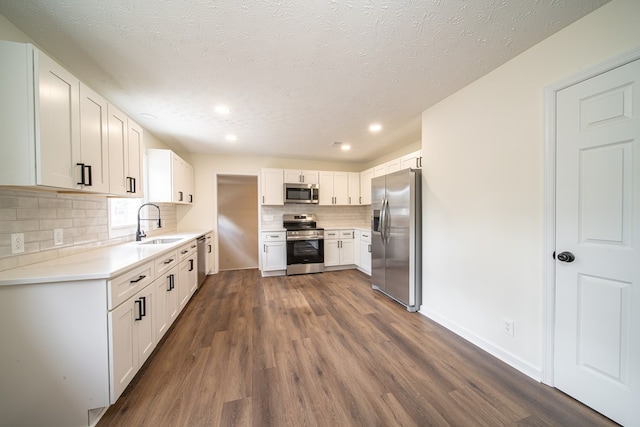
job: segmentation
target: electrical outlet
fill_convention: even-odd
[[[23,253],[24,251],[24,234],[22,233],[13,233],[15,234],[11,234],[11,253],[14,254]]]
[[[503,318],[503,329],[504,333],[512,337],[514,336],[514,321],[510,319],[506,318]]]
[[[58,229],[54,229],[54,245],[62,245],[63,243],[64,238],[63,237],[63,229],[57,228]]]

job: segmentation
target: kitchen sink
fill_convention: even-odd
[[[152,245],[161,244],[168,244],[176,242],[182,240],[182,238],[165,238],[163,239],[156,239],[143,242],[140,244],[154,244]]]

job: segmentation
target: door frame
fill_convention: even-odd
[[[554,346],[555,324],[555,272],[555,261],[552,256],[555,250],[556,228],[556,222],[555,218],[556,210],[555,202],[556,194],[556,102],[557,92],[576,84],[634,61],[640,59],[640,48],[636,48],[623,54],[586,69],[546,87],[544,91],[544,198],[543,231],[543,301],[542,326],[543,332],[542,353],[542,382],[550,386],[554,386]]]

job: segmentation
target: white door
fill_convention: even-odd
[[[560,91],[557,97],[557,168],[556,209],[556,293],[554,363],[554,382],[556,387],[612,419],[626,426],[640,426],[640,141],[640,60],[633,62]],[[569,252],[576,257],[572,262]]]

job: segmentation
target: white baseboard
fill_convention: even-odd
[[[542,380],[542,373],[541,368],[534,366],[529,363],[522,360],[501,348],[496,346],[492,343],[463,328],[457,324],[431,310],[427,309],[423,306],[419,312],[425,316],[451,331],[502,361],[538,382]]]

